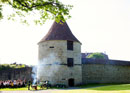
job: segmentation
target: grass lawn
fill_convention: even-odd
[[[0,91],[28,91],[28,87],[25,87],[21,88],[4,88],[0,89]],[[38,87],[38,90],[40,90],[40,87]],[[35,90],[31,88],[29,88],[32,90]],[[45,89],[46,89],[46,88],[45,87]]]
[[[54,88],[52,89],[47,90],[45,88],[42,92],[45,90],[46,91],[50,91],[52,93],[130,93],[130,84],[118,84],[114,85],[110,84],[88,84],[90,85],[82,86],[81,86],[76,89],[55,89]],[[11,88],[0,89],[0,91],[18,91],[16,90],[23,91],[27,91],[27,87],[23,88],[17,88],[9,89]],[[39,87],[38,89],[40,89]]]
[[[115,85],[109,84],[99,84],[99,87],[96,87],[96,84],[93,85],[95,86],[89,85],[90,87],[82,90],[87,90],[87,93],[130,93],[130,84],[113,84]]]
[[[28,90],[27,87],[22,87],[24,88],[4,88],[0,89],[0,91],[15,91],[20,90],[20,91],[24,90]]]

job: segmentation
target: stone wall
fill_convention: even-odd
[[[68,79],[73,78],[74,78],[75,82],[75,85],[80,84],[82,79],[83,83],[82,81],[83,84],[94,83],[130,83],[130,62],[128,61],[110,60],[102,60],[86,59],[82,59],[82,69],[81,68],[81,64],[75,64],[74,67],[67,67],[67,64],[59,64],[54,66],[59,66],[58,69],[58,71],[54,71],[52,72],[56,75],[52,78],[54,82],[54,83],[58,83],[68,85]],[[26,79],[26,81],[33,79],[31,78],[32,68],[28,67],[24,68],[12,69],[5,70],[1,70],[0,73],[0,80],[9,80],[22,79],[20,80]],[[48,66],[50,66],[49,64]],[[43,71],[42,69],[41,71]],[[46,72],[48,72],[47,70]],[[82,74],[81,72],[82,71]],[[47,77],[48,79],[48,76]]]
[[[83,84],[92,83],[130,83],[130,63],[129,61],[125,61],[111,60],[102,60],[86,59],[82,59],[82,74]]]
[[[67,50],[67,40],[51,40],[47,41],[44,42],[40,43],[39,44],[39,63],[41,67],[38,70],[38,76],[40,81],[44,81],[49,80],[52,85],[59,84],[64,84],[68,86],[68,80],[72,78],[74,79],[74,85],[78,85],[82,83],[82,75],[81,58],[81,44],[78,42],[73,42],[73,51],[71,50]],[[67,64],[67,58],[73,58],[74,60],[74,66],[72,67],[68,67]]]
[[[5,70],[0,70],[0,80],[15,80],[19,79],[24,80],[24,79],[28,81],[28,80],[32,80],[31,79],[32,68],[30,67],[26,67],[24,68],[11,69]]]

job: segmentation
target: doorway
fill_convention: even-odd
[[[74,85],[74,79],[72,78],[71,77],[68,81],[68,86],[73,87]]]

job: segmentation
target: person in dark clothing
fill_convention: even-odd
[[[3,81],[1,84],[1,88],[4,88]]]
[[[32,81],[28,81],[28,90],[30,90],[31,82]]]
[[[49,81],[46,81],[46,87],[48,90],[49,85]]]

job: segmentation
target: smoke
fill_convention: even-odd
[[[49,55],[45,58],[44,58],[38,62],[37,66],[33,67],[32,72],[33,72],[32,76],[33,80],[33,84],[35,84],[37,80],[40,81],[44,81],[49,80],[47,81],[52,81],[53,77],[55,76],[58,71],[60,67],[60,58],[57,57],[56,53],[52,53]]]
[[[37,65],[35,65],[34,67],[33,65],[32,72],[32,76],[33,82],[32,83],[33,85],[36,84],[37,80]]]

